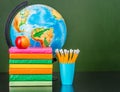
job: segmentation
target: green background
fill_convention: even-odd
[[[31,4],[35,4],[39,3],[41,4],[45,4],[54,8],[64,17],[67,27],[68,34],[67,35],[67,39],[65,44],[63,48],[67,48],[68,49],[72,48],[74,49],[79,48],[81,51],[78,58],[76,62],[76,71],[119,71],[120,69],[120,18],[120,0],[28,0],[30,5]],[[6,20],[11,11],[20,3],[24,1],[25,0],[1,0],[0,3],[0,72],[7,72],[8,70],[8,49],[5,38],[4,31]],[[59,65],[58,63],[54,63],[54,71],[59,71]]]

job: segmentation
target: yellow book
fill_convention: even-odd
[[[53,65],[51,64],[9,64],[9,68],[53,68]]]

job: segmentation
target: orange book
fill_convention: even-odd
[[[15,68],[10,68],[9,70],[9,74],[52,74],[52,68],[46,68],[44,69],[45,68],[34,69],[26,68],[28,69],[22,68],[23,69]]]
[[[10,54],[9,58],[10,56],[10,59],[52,59],[52,54]]]

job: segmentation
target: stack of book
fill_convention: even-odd
[[[10,57],[9,62],[9,86],[52,86],[52,72],[53,68],[52,61],[52,48],[48,47],[49,48],[31,48],[23,49],[19,49],[16,47],[11,47],[9,50],[9,59]]]

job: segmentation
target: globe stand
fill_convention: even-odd
[[[58,80],[58,78],[53,71],[53,79],[51,80],[56,81]],[[58,61],[56,60],[58,59],[54,58],[52,59],[52,63],[54,63]]]
[[[13,45],[12,44],[10,37],[10,33],[9,31],[10,29],[10,25],[13,18],[17,11],[27,6],[28,5],[28,1],[25,1],[21,3],[14,8],[9,15],[6,22],[5,27],[5,35],[7,44],[9,48]]]

